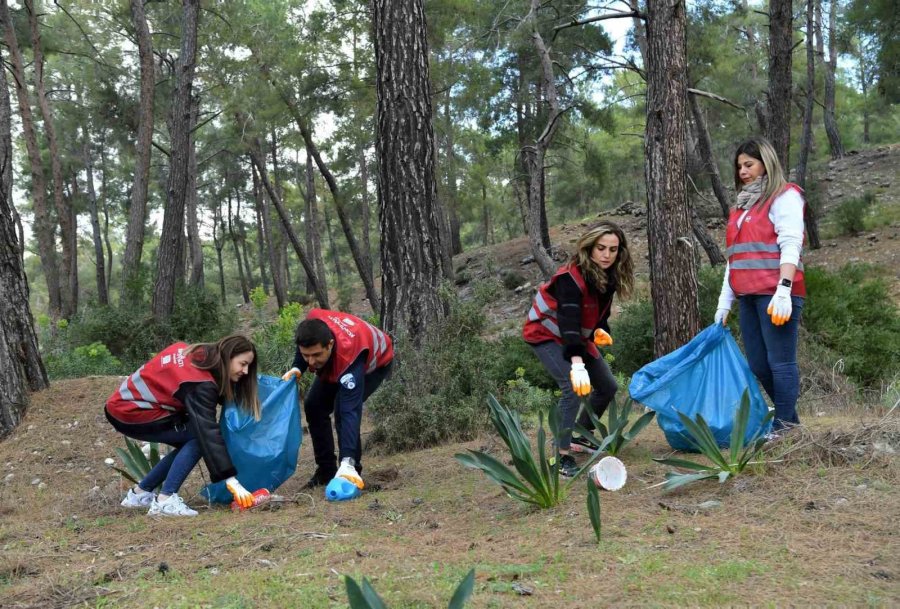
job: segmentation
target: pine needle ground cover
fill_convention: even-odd
[[[629,469],[629,482],[619,493],[601,492],[602,541],[597,542],[587,512],[585,483],[576,484],[564,502],[548,510],[531,509],[511,499],[481,473],[462,467],[452,456],[469,448],[504,458],[505,447],[493,436],[418,452],[366,456],[366,482],[373,488],[356,501],[334,504],[299,489],[313,468],[309,442],[304,443],[297,475],[277,491],[289,501],[258,511],[234,515],[225,507],[206,509],[197,495],[204,481],[195,471],[182,493],[200,512],[198,519],[156,520],[117,505],[125,489],[121,476],[103,464],[123,442],[103,418],[101,404],[120,381],[112,376],[56,382],[50,390],[37,394],[21,428],[0,443],[0,595],[2,607],[348,607],[344,576],[369,580],[390,608],[444,607],[471,568],[475,569],[474,590],[466,608],[578,606],[897,606],[900,601],[900,544],[896,532],[896,516],[900,511],[900,466],[886,448],[900,446],[897,422],[876,417],[809,417],[810,428],[770,448],[781,462],[724,484],[702,482],[668,494],[649,487],[662,481],[666,469],[650,459],[671,454],[657,426],[651,425],[619,455]]]

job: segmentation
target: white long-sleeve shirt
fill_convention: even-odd
[[[792,188],[785,191],[777,197],[770,207],[768,216],[774,227],[777,237],[776,241],[780,249],[780,264],[789,264],[798,265],[802,250],[804,232],[803,199],[800,193]],[[726,263],[723,284],[717,308],[724,309],[730,309],[736,297],[729,283],[730,266]],[[748,209],[741,214],[737,221],[739,228],[745,217],[750,210]]]

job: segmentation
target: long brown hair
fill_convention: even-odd
[[[617,224],[610,222],[601,222],[582,235],[577,242],[577,250],[570,261],[578,266],[586,280],[593,285],[602,293],[606,290],[608,278],[608,272],[604,270],[591,259],[591,253],[598,239],[608,234],[615,235],[619,241],[619,247],[615,261],[610,269],[616,282],[616,290],[622,297],[627,298],[633,293],[634,283],[634,265],[624,232]]]
[[[787,184],[782,166],[774,149],[769,141],[761,137],[750,137],[739,144],[734,154],[733,165],[735,188],[735,192],[739,193],[744,185],[739,175],[738,158],[741,154],[745,154],[761,162],[765,168],[767,179],[767,187],[756,204],[762,204],[773,196],[782,192]]]
[[[220,395],[224,397],[226,402],[233,401],[242,409],[252,414],[256,420],[260,419],[260,407],[257,391],[257,352],[254,344],[246,337],[240,334],[231,334],[214,343],[203,343],[190,346],[187,352],[189,354],[195,353],[191,360],[194,367],[211,372],[216,381]],[[232,358],[251,351],[254,356],[247,373],[236,383],[230,383],[229,369]]]

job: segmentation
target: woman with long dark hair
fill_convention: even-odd
[[[633,292],[634,280],[633,263],[625,234],[619,226],[611,222],[603,222],[589,230],[578,239],[576,254],[539,288],[523,328],[523,338],[530,344],[541,362],[556,381],[562,393],[559,403],[561,418],[558,442],[560,475],[573,477],[578,468],[569,450],[579,451],[593,448],[581,436],[573,440],[572,433],[579,407],[579,397],[590,395],[590,407],[599,418],[619,389],[614,376],[598,350],[597,345],[611,344],[608,322],[614,293],[627,297]],[[592,426],[587,413],[582,413],[579,423],[589,430]]]
[[[107,401],[105,409],[106,417],[116,430],[135,440],[167,444],[174,448],[136,485],[130,489],[121,503],[126,508],[148,508],[148,515],[177,516],[196,516],[197,512],[186,505],[177,492],[202,455],[208,468],[212,482],[225,481],[236,502],[243,507],[251,507],[254,498],[236,479],[237,472],[230,458],[217,421],[217,405],[232,401],[259,419],[260,407],[257,395],[257,366],[256,347],[243,335],[230,335],[214,343],[192,345],[177,342],[163,350],[126,379]],[[153,493],[161,485],[159,495]]]

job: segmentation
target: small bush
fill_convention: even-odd
[[[114,375],[125,374],[131,370],[124,367],[121,361],[113,355],[103,343],[97,342],[88,345],[77,347],[73,350],[49,355],[44,359],[48,375],[52,379],[74,378],[97,375]]]
[[[483,372],[490,380],[492,385],[499,387],[504,386],[507,381],[519,377],[518,370],[522,370],[521,379],[531,386],[545,390],[553,391],[557,390],[557,384],[549,373],[540,362],[529,344],[525,342],[520,333],[510,336],[505,336],[495,342],[489,342],[484,345],[485,354],[482,360],[484,365]]]
[[[805,276],[808,294],[803,313],[803,320],[812,337],[840,355],[844,361],[844,373],[859,384],[866,386],[876,386],[883,381],[890,381],[900,370],[900,313],[883,280],[870,278],[873,274],[871,267],[860,265],[848,265],[837,274],[818,269],[807,269]]]
[[[515,370],[515,378],[506,381],[502,394],[504,402],[517,411],[524,414],[536,414],[543,410],[548,410],[556,400],[553,391],[534,386],[524,378],[525,370],[522,366]]]
[[[526,278],[522,275],[514,271],[505,271],[502,275],[501,280],[504,287],[509,290],[513,290],[518,287],[526,283]]]
[[[836,225],[839,235],[857,235],[865,230],[865,217],[866,213],[875,202],[875,196],[872,192],[867,192],[861,197],[845,200],[837,207],[833,213],[833,218]]]
[[[267,325],[257,330],[252,337],[257,349],[260,373],[279,376],[289,369],[296,353],[296,347],[294,341],[294,333],[298,324],[302,319],[304,314],[303,307],[297,303],[290,303],[281,309],[275,322]]]
[[[654,324],[652,303],[648,300],[641,300],[626,305],[619,316],[610,322],[611,333],[614,343],[609,349],[613,355],[619,371],[629,376],[654,359],[653,354]]]

